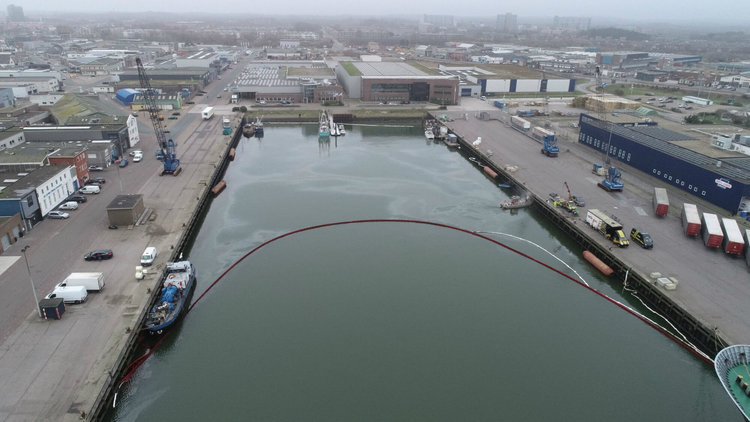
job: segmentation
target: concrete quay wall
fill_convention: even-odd
[[[196,232],[199,228],[208,206],[212,198],[211,187],[215,186],[222,178],[230,162],[229,154],[231,149],[237,146],[242,136],[241,129],[246,121],[242,119],[241,123],[234,132],[230,141],[220,153],[220,158],[209,181],[201,191],[194,210],[190,216],[170,254],[168,261],[174,261],[179,260],[181,254],[188,249]],[[134,355],[140,334],[138,329],[134,329],[130,333],[122,347],[108,378],[94,401],[89,418],[93,421],[102,419],[117,390],[120,381],[131,362],[137,357]],[[160,287],[164,279],[166,269],[164,268],[150,287],[151,292],[146,306],[140,309],[134,327],[139,327],[143,325],[151,305],[160,293]]]
[[[456,135],[461,145],[461,152],[482,165],[488,166],[499,175],[497,182],[508,181],[511,185],[529,193],[534,203],[533,208],[550,220],[585,249],[593,253],[615,271],[613,276],[621,280],[624,286],[633,291],[648,306],[666,318],[694,345],[703,352],[712,357],[729,343],[718,331],[696,317],[684,307],[668,296],[665,291],[649,281],[644,270],[627,263],[613,252],[612,244],[603,241],[601,236],[588,227],[579,219],[547,202],[548,192],[514,171],[516,167],[501,163],[503,155],[503,145],[509,145],[507,138],[500,143],[491,144],[492,137],[482,136],[482,144],[478,147],[472,145],[480,131],[475,132],[465,128],[475,123],[482,124],[463,114],[457,120],[445,122],[450,132]],[[539,156],[538,143],[530,138],[526,142],[531,143]],[[562,157],[553,158],[543,157],[550,160],[566,159]],[[493,178],[485,173],[488,178]]]

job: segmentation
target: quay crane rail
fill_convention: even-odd
[[[163,127],[159,118],[160,111],[156,104],[156,92],[151,86],[140,57],[136,57],[136,61],[139,79],[142,90],[142,95],[146,103],[147,111],[153,126],[159,148],[156,155],[157,159],[163,163],[163,169],[160,175],[171,174],[176,176],[183,170],[180,166],[180,161],[177,157],[175,151],[176,145],[172,139],[167,139]]]

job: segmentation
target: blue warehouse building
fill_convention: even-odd
[[[745,208],[743,204],[750,196],[750,157],[742,156],[728,156],[717,159],[683,147],[679,145],[680,141],[695,140],[691,136],[659,127],[655,122],[643,122],[615,123],[599,119],[582,113],[579,120],[580,130],[578,139],[579,143],[601,152],[609,160],[619,161],[644,172],[674,187],[678,188],[734,214]]]

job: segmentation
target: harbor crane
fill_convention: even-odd
[[[163,163],[163,169],[160,175],[171,174],[176,176],[183,170],[180,166],[180,161],[177,157],[175,151],[176,145],[172,139],[167,139],[161,122],[159,118],[160,111],[156,104],[156,98],[157,92],[152,88],[148,77],[140,57],[136,57],[136,61],[140,85],[142,90],[141,94],[146,102],[147,111],[152,123],[155,133],[159,149],[156,154],[157,159]]]

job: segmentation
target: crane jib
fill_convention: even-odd
[[[176,175],[181,173],[180,162],[176,155],[175,150],[176,145],[172,139],[167,140],[164,128],[161,122],[163,117],[157,103],[158,92],[151,87],[150,80],[143,65],[141,59],[137,56],[136,61],[139,79],[142,90],[141,95],[145,103],[148,114],[154,129],[160,151],[157,151],[157,157],[164,165],[162,174],[171,174]]]

